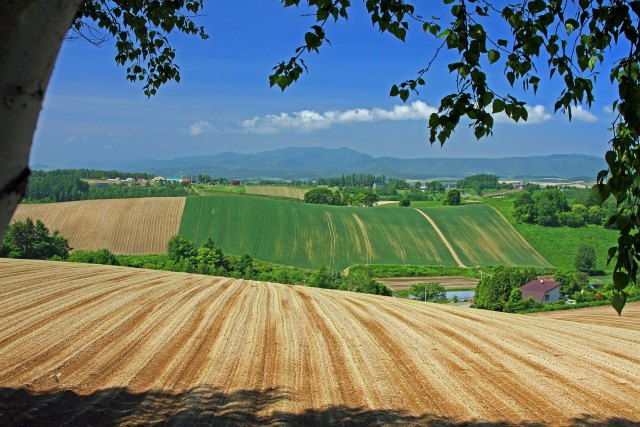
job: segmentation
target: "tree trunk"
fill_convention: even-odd
[[[65,35],[73,20],[82,0],[0,0],[0,212],[0,242],[18,203],[23,196],[29,174],[29,156],[39,114],[54,65]]]

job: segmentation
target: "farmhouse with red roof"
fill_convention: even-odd
[[[561,283],[549,280],[541,279],[536,279],[524,285],[520,288],[522,293],[522,299],[526,299],[532,297],[536,302],[547,303],[559,300],[560,298],[560,289]]]

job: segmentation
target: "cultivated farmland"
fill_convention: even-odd
[[[39,204],[20,204],[12,220],[39,219],[51,230],[57,230],[68,239],[72,248],[91,250],[106,248],[118,254],[135,254],[166,253],[166,243],[172,235],[177,234],[186,198],[175,198],[153,198],[97,200]]]
[[[277,186],[255,185],[249,185],[245,186],[247,194],[261,195],[265,196],[289,198],[302,200],[304,198],[304,194],[309,190],[301,187]]]
[[[633,303],[629,303],[624,307],[622,316],[618,316],[614,309],[610,305],[594,307],[544,312],[536,313],[530,315],[549,319],[564,320],[575,322],[615,327],[633,329],[640,332],[640,302]]]
[[[315,424],[477,424],[600,425],[614,422],[618,425],[640,423],[640,332],[636,331],[475,310],[352,293],[185,274],[102,266],[17,260],[0,260],[0,423],[4,425],[33,425],[65,423],[69,425],[122,424]]]
[[[179,233],[201,245],[209,236],[226,251],[233,254],[249,253],[258,259],[305,268],[318,268],[324,266],[340,269],[355,263],[394,263],[455,265],[453,258],[431,226],[414,210],[343,207],[314,205],[259,197],[224,195],[220,196],[188,197]]]
[[[502,263],[507,265],[548,266],[547,262],[528,245],[497,211],[488,206],[423,209],[385,208],[380,209],[315,205],[248,196],[219,195],[211,197],[188,197],[179,233],[201,245],[209,236],[226,251],[238,255],[246,253],[263,260],[305,268],[318,268],[323,266],[340,269],[353,264],[422,264],[455,266],[464,263],[468,266]],[[444,234],[440,235],[422,211],[430,213]]]
[[[551,266],[513,227],[499,212],[489,205],[464,205],[466,206],[421,208],[420,210],[428,215],[436,224],[466,266],[500,264],[507,266]]]
[[[439,283],[447,290],[454,290],[476,288],[479,282],[478,279],[459,276],[414,276],[410,277],[401,277],[377,278],[373,279],[382,283],[393,291],[408,290],[413,284],[430,283]]]

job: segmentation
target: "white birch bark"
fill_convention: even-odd
[[[0,242],[4,235],[8,224],[27,185],[29,156],[39,114],[43,104],[44,96],[57,57],[65,35],[73,20],[82,0],[0,0]]]

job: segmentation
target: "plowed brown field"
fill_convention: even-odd
[[[374,278],[374,280],[382,283],[394,291],[407,290],[414,284],[429,283],[439,283],[447,290],[468,289],[477,287],[479,280],[474,278],[470,278],[461,276],[415,276],[411,277],[401,277],[379,278]]]
[[[152,254],[165,253],[167,242],[171,236],[178,233],[186,198],[178,197],[150,198],[99,200],[38,204],[20,204],[12,220],[39,219],[51,230],[59,230],[62,235],[68,238],[72,248],[91,250],[106,248],[117,254]]]
[[[596,425],[613,422],[629,425],[640,422],[640,332],[636,331],[475,310],[344,292],[185,274],[90,265],[0,259],[0,424],[88,425],[165,423],[182,425],[234,423],[245,424],[432,424],[500,422],[505,424]]]
[[[550,319],[563,320],[623,328],[634,329],[640,332],[640,302],[628,303],[623,310],[623,316],[618,316],[614,309],[610,305],[605,306],[577,309],[534,313],[530,315]]]

